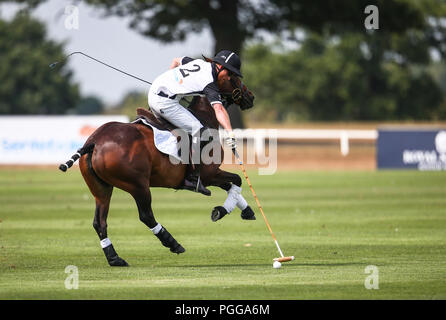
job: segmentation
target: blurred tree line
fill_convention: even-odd
[[[90,96],[84,97],[80,95],[78,86],[73,80],[73,72],[65,65],[59,65],[53,70],[49,68],[49,63],[62,60],[64,43],[57,43],[47,38],[47,32],[44,24],[31,17],[25,12],[20,12],[10,21],[0,19],[0,114],[100,114],[103,110],[103,103],[99,98]]]
[[[143,35],[164,42],[182,41],[190,34],[209,29],[215,38],[214,51],[229,49],[240,53],[243,62],[242,70],[246,75],[244,80],[257,96],[255,107],[246,113],[250,117],[269,115],[271,119],[278,120],[292,119],[315,120],[445,119],[444,93],[438,83],[442,76],[434,73],[431,52],[443,59],[446,51],[446,3],[442,0],[218,0],[83,0],[88,4],[101,10],[105,16],[117,16],[130,18],[130,27]],[[367,31],[364,26],[366,15],[363,10],[369,5],[376,5],[379,9],[379,30]],[[0,2],[13,2],[27,4],[24,10],[32,10],[46,0],[0,0]],[[291,49],[265,41],[265,36],[273,35],[281,43],[287,42],[297,44],[297,48]],[[235,127],[242,127],[243,123],[238,108],[231,108],[230,116]],[[136,96],[134,92],[121,102],[121,107],[132,104]]]
[[[50,72],[49,61],[54,61],[63,58],[63,45],[46,39],[45,25],[31,18],[26,14],[19,14],[10,21],[0,20],[0,114],[57,114],[64,113],[67,109],[74,108],[79,99],[78,85],[72,84],[72,72],[64,67],[55,72]]]
[[[257,95],[257,106],[249,112],[253,118],[264,120],[267,115],[270,120],[344,120],[431,120],[446,119],[445,95],[441,87],[441,81],[445,82],[446,73],[444,69],[435,76],[434,71],[422,63],[412,63],[405,57],[386,54],[381,42],[369,35],[349,34],[333,39],[327,39],[315,34],[309,34],[298,50],[287,50],[264,44],[258,44],[247,47],[244,52],[246,82]]]

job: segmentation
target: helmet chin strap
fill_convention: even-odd
[[[225,93],[223,94],[231,95],[233,100],[239,101],[241,98],[242,91],[240,88],[236,88],[231,92]],[[222,65],[218,65],[220,66],[218,69],[217,63],[215,63],[215,67],[217,71],[217,79],[219,75],[225,69]],[[230,77],[230,81],[233,85],[234,84],[232,78],[233,77]]]
[[[221,65],[219,65],[220,67],[219,69],[217,64],[215,64],[215,67],[217,71],[217,79],[219,75],[224,69],[225,68]]]

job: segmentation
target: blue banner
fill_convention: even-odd
[[[417,129],[411,130],[401,129],[378,129],[377,152],[377,165],[378,169],[406,169],[429,170],[446,170],[446,129],[428,130]]]

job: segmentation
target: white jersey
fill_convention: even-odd
[[[211,104],[222,103],[219,90],[216,81],[217,74],[212,69],[212,64],[200,59],[194,59],[187,57],[183,57],[181,61],[181,65],[165,72],[156,78],[152,84],[151,91],[159,95],[173,99],[178,99],[184,96],[193,96],[195,95],[206,96]]]

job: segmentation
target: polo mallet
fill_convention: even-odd
[[[72,52],[72,53],[68,55],[60,61],[53,62],[48,66],[52,69],[54,69],[55,68],[57,64],[65,62],[69,57],[76,54],[80,54],[90,59],[117,71],[134,78],[147,84],[152,85],[152,83],[119,69],[108,64],[84,53],[79,51],[75,52]]]
[[[291,261],[295,259],[295,257],[293,256],[284,256],[282,251],[274,234],[268,222],[264,213],[261,205],[251,184],[243,164],[241,159],[238,154],[237,150],[234,147],[232,150],[234,154],[237,159],[246,179],[254,197],[261,213],[268,228],[270,232],[277,247],[279,253],[281,257],[277,258],[274,258],[273,261],[284,262]]]

